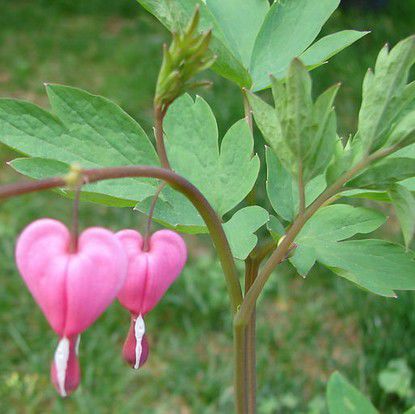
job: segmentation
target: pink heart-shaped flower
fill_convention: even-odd
[[[124,230],[115,234],[123,245],[128,257],[128,266],[127,277],[123,286],[118,295],[118,298],[122,305],[135,315],[144,315],[154,308],[170,286],[178,276],[182,270],[187,258],[187,251],[186,246],[182,238],[176,233],[169,230],[159,230],[150,237],[148,251],[143,250],[144,243],[142,235],[134,230]]]
[[[51,367],[51,379],[61,396],[68,396],[80,383],[80,369],[77,356],[78,352],[79,334],[94,322],[115,298],[125,280],[127,268],[127,259],[124,249],[117,237],[111,232],[102,228],[91,228],[83,232],[79,238],[76,252],[70,252],[70,234],[66,227],[58,221],[50,219],[41,219],[30,224],[22,233],[17,242],[16,249],[16,260],[18,268],[27,286],[55,332],[61,337]]]
[[[148,242],[148,248],[144,250],[144,240],[139,232],[132,230],[123,230],[116,234],[124,247],[128,258],[128,268],[126,281],[118,296],[120,303],[131,312],[131,322],[129,332],[123,348],[123,358],[136,369],[144,364],[148,356],[149,350],[143,316],[151,310],[160,300],[170,286],[179,275],[186,261],[187,251],[184,241],[178,234],[168,230],[162,230],[153,234]]]
[[[16,248],[16,260],[19,271],[33,296],[41,308],[51,326],[60,337],[68,337],[79,334],[95,321],[114,299],[122,286],[126,275],[127,263],[125,252],[117,237],[111,232],[103,228],[89,228],[80,235],[77,252],[73,253],[69,252],[70,234],[66,227],[58,221],[50,219],[41,219],[30,224],[22,233],[18,240]]]

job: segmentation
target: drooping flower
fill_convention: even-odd
[[[149,353],[143,316],[153,309],[163,296],[182,270],[187,258],[187,250],[183,239],[176,233],[169,230],[160,230],[153,234],[147,243],[149,248],[145,249],[144,240],[139,232],[127,229],[116,233],[127,254],[128,260],[127,277],[123,286],[118,295],[119,302],[131,312],[131,322],[129,332],[123,348],[123,358],[136,369],[143,365]]]
[[[77,357],[80,334],[92,324],[105,310],[115,298],[122,286],[126,277],[127,261],[125,252],[118,238],[108,230],[96,227],[87,229],[80,235],[75,253],[70,251],[71,235],[65,225],[58,221],[50,219],[40,219],[27,226],[18,239],[16,247],[16,260],[17,266],[29,290],[40,307],[53,330],[58,334],[60,338],[51,367],[51,379],[61,396],[68,396],[80,383],[80,370]]]

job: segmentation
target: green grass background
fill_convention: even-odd
[[[31,221],[46,215],[69,222],[71,204],[52,192],[12,199],[0,207],[0,413],[232,413],[232,360],[231,323],[223,278],[207,238],[190,238],[190,259],[182,275],[159,305],[146,319],[151,353],[147,365],[137,373],[125,366],[120,356],[121,346],[128,327],[128,314],[115,302],[81,339],[82,386],[70,399],[61,400],[49,382],[49,365],[57,341],[15,270],[13,252],[16,236]],[[412,382],[404,395],[387,394],[378,385],[378,375],[392,359],[403,359],[409,367],[408,379],[415,368],[415,302],[413,294],[400,294],[397,300],[373,297],[318,268],[304,281],[286,266],[274,274],[261,301],[258,313],[258,397],[260,414],[287,413],[325,413],[324,398],[325,384],[331,372],[338,369],[373,400],[383,413],[400,413],[414,402]],[[26,99],[48,107],[42,82],[57,82],[83,88],[114,100],[138,120],[147,131],[151,131],[151,101],[161,56],[161,45],[169,39],[168,33],[133,0],[0,0],[0,96]],[[372,66],[378,50],[388,41],[392,44],[415,31],[415,2],[394,0],[385,10],[373,11],[350,8],[336,12],[324,29],[327,33],[344,28],[371,29],[370,35],[313,73],[316,92],[340,80],[343,85],[337,103],[340,130],[344,135],[355,130],[359,102],[361,81],[368,66]],[[214,85],[209,91],[199,91],[214,108],[222,130],[242,116],[239,90],[210,72]],[[142,221],[138,215],[127,209],[115,209],[84,203],[81,214],[81,226],[103,225],[116,230],[127,227],[138,227]],[[19,179],[4,163],[15,155],[1,146],[0,180],[3,184]],[[387,231],[389,237],[401,240],[392,214]]]

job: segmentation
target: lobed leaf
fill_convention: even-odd
[[[259,171],[259,159],[257,155],[253,155],[253,137],[245,120],[243,119],[234,124],[225,135],[219,148],[217,124],[212,111],[207,103],[200,96],[193,100],[188,94],[179,99],[171,106],[164,123],[166,148],[170,162],[174,170],[185,177],[198,187],[221,217],[239,203],[252,189],[256,181]]]
[[[413,253],[405,251],[401,246],[381,240],[351,240],[324,247],[318,250],[319,261],[327,267],[331,268],[334,272],[363,288],[376,294],[389,297],[396,297],[395,290],[415,290],[415,263]]]
[[[343,377],[339,372],[334,372],[330,377],[327,387],[327,402],[329,414],[378,414],[378,411],[366,397]]]
[[[171,0],[167,1],[157,0],[137,0],[143,7],[158,18],[160,22],[172,32],[182,30],[190,19],[197,4],[200,8],[201,16],[200,31],[212,29],[213,37],[210,48],[218,57],[213,67],[216,72],[240,86],[260,90],[270,86],[269,74],[279,78],[285,77],[287,70],[292,59],[303,55],[310,62],[309,69],[318,66],[366,34],[368,32],[343,31],[321,39],[307,50],[320,31],[322,26],[338,5],[341,0],[324,0],[317,2],[310,0],[279,0],[270,7],[268,0]],[[293,27],[297,28],[293,36]]]
[[[240,0],[206,0],[206,4],[220,26],[229,45],[245,68],[249,68],[252,53],[254,46],[255,40],[270,6],[268,0],[245,0],[241,2]]]
[[[321,261],[320,252],[327,248],[330,249],[339,241],[347,239],[359,233],[369,233],[375,230],[385,222],[386,218],[380,213],[370,209],[339,204],[321,208],[305,225],[295,240],[298,246],[293,257],[290,260],[297,270],[302,276],[306,276],[309,271],[316,261]]]
[[[8,99],[0,99],[0,141],[21,153],[33,157],[52,160],[66,164],[80,163],[83,168],[93,168],[126,165],[158,165],[158,159],[153,147],[139,124],[112,102],[104,98],[90,94],[79,89],[55,85],[48,85],[47,89],[54,115],[30,103]],[[94,200],[93,193],[98,194],[95,201],[121,205],[133,205],[154,192],[155,180],[134,178],[118,180],[104,184],[100,183],[90,187],[91,191],[90,198]],[[20,160],[17,164],[20,170],[30,177],[36,178],[44,165],[46,174],[54,167],[59,174],[63,166],[39,160]]]
[[[415,232],[415,198],[413,194],[405,187],[396,183],[388,192],[391,200],[394,206],[396,214],[401,226],[402,232],[404,237],[405,245],[408,248],[414,236]]]
[[[387,190],[396,183],[408,178],[415,177],[415,158],[391,158],[389,157],[376,163],[367,169],[362,173],[347,183],[347,187],[381,190]]]
[[[368,31],[345,30],[332,34],[328,35],[320,39],[309,47],[307,50],[302,53],[299,57],[303,63],[309,67],[316,67],[326,62],[330,58],[349,46],[369,33]]]
[[[288,77],[285,82],[273,79],[273,92],[275,104],[275,108],[273,108],[258,97],[251,93],[247,95],[252,108],[255,119],[265,139],[281,162],[282,166],[292,174],[297,181],[301,179],[305,184],[326,170],[335,152],[338,139],[336,131],[337,125],[333,104],[339,85],[335,85],[320,95],[314,104],[311,95],[311,80],[306,68],[299,60],[295,59],[290,66]]]
[[[253,51],[250,70],[253,80],[253,89],[257,91],[269,87],[270,83],[269,75],[272,74],[278,78],[284,77],[287,70],[293,58],[300,56],[315,39],[326,21],[338,6],[341,0],[322,0],[317,2],[310,0],[300,0],[294,1],[284,0],[273,3],[258,34]],[[295,35],[292,34],[295,27]]]
[[[407,85],[409,71],[415,60],[415,35],[399,42],[391,51],[386,45],[380,52],[377,59],[374,72],[368,70],[363,85],[363,98],[359,116],[359,126],[358,133],[354,140],[353,145],[358,148],[358,153],[364,154],[376,150],[385,144],[391,131],[405,114],[407,105],[411,105],[415,98],[415,87]],[[394,142],[400,142],[395,135]]]
[[[254,248],[256,245],[258,240],[255,232],[269,220],[269,215],[267,211],[261,207],[257,206],[248,206],[236,212],[229,221],[224,224],[224,229],[228,237],[232,252],[234,257],[241,260],[245,260]]]

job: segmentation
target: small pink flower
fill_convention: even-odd
[[[126,281],[118,295],[119,302],[131,312],[131,323],[129,332],[123,348],[123,358],[136,369],[143,365],[147,358],[149,350],[145,332],[145,327],[143,316],[155,307],[182,270],[187,258],[187,250],[184,241],[178,234],[168,230],[161,230],[152,235],[148,244],[148,249],[144,251],[144,240],[140,233],[134,230],[123,230],[116,234],[123,245],[128,257],[128,268]]]
[[[34,222],[24,229],[17,242],[16,251],[17,266],[28,288],[55,332],[59,335],[60,339],[51,368],[52,380],[61,396],[67,396],[78,386],[80,379],[80,372],[77,355],[80,334],[86,329],[101,315],[114,299],[122,286],[126,277],[127,259],[123,248],[117,237],[111,232],[103,228],[89,228],[79,236],[77,252],[70,253],[70,234],[66,227],[58,221],[50,219],[42,219]]]

